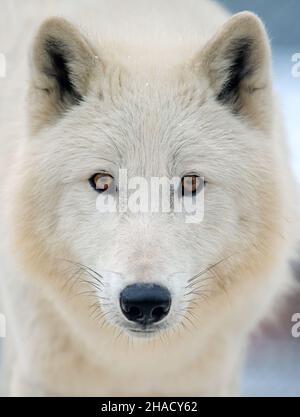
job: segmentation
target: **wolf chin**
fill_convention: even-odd
[[[289,167],[280,111],[272,88],[270,44],[263,24],[253,13],[244,12],[231,16],[219,6],[209,1],[153,1],[131,1],[95,2],[91,1],[73,4],[74,11],[59,8],[63,2],[41,12],[36,21],[39,26],[30,45],[28,78],[22,59],[1,85],[3,92],[1,134],[3,149],[13,144],[1,163],[2,177],[5,181],[3,219],[5,270],[1,277],[1,293],[7,319],[6,358],[8,392],[12,395],[233,395],[239,393],[239,377],[249,333],[265,315],[276,313],[279,300],[293,287],[288,261],[292,255],[296,240],[295,189]],[[117,183],[119,169],[126,169],[129,177],[205,178],[205,212],[202,222],[188,224],[179,213],[98,213],[95,203]],[[67,18],[43,16],[61,15],[61,10]],[[22,91],[27,91],[26,101],[22,100]],[[24,16],[25,28],[30,25]]]

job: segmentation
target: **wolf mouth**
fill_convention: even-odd
[[[130,334],[136,336],[134,337],[144,338],[142,337],[146,338],[153,337],[159,333],[159,329],[150,329],[144,328],[146,329],[127,328],[127,330]]]

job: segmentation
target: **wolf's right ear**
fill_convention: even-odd
[[[30,112],[33,117],[32,123],[37,128],[58,116],[64,111],[72,106],[79,104],[87,93],[91,74],[97,60],[97,57],[92,47],[82,34],[70,23],[62,18],[50,18],[42,24],[37,34],[33,44],[31,59],[31,84],[29,96],[30,103]]]

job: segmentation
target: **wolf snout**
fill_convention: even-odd
[[[150,284],[135,284],[127,286],[120,294],[120,303],[121,309],[124,315],[128,320],[144,326],[159,322],[169,314],[171,303],[171,295],[168,289],[156,284]]]

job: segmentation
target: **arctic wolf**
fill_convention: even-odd
[[[292,285],[287,262],[295,245],[295,197],[280,115],[272,87],[270,44],[263,23],[249,11],[231,16],[218,5],[209,1],[147,0],[63,2],[31,2],[14,2],[15,10],[7,13],[0,39],[6,39],[7,75],[1,82],[1,137],[2,155],[1,178],[5,185],[3,240],[6,265],[1,281],[4,307],[7,318],[6,359],[10,395],[233,395],[238,393],[239,377],[248,335],[261,318],[269,312],[275,313],[275,307]],[[125,169],[129,178],[180,178],[181,197],[190,198],[204,190],[204,218],[190,225],[181,213],[164,213],[120,211],[101,213],[96,203],[113,191],[112,198],[117,198],[119,169]],[[204,180],[199,190],[199,178]]]

